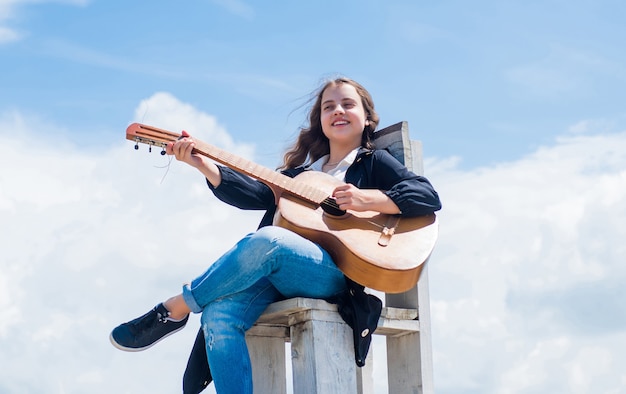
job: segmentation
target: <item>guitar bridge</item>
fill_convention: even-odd
[[[379,237],[378,244],[381,246],[388,246],[390,242],[392,237],[395,233],[395,231],[400,221],[400,216],[394,215],[395,216],[390,216],[386,223],[383,227],[381,231],[381,236]]]

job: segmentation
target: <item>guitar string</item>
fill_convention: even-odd
[[[163,184],[165,179],[169,172],[171,165],[173,157],[169,155],[167,164],[163,166],[155,166],[153,167],[161,169],[165,168],[165,171],[161,179],[159,184],[161,185]],[[144,113],[142,116],[141,124],[145,124],[145,119],[149,109],[149,103],[146,103],[146,107]]]
[[[163,184],[164,181],[169,172],[171,166],[172,160],[172,155],[168,156],[168,161],[167,165],[160,167],[156,167],[159,168],[164,168],[166,169],[161,179],[160,184]]]

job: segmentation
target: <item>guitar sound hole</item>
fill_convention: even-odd
[[[320,205],[325,213],[326,213],[333,216],[342,216],[346,214],[346,211],[340,209],[338,205],[335,200],[330,197],[327,197]]]

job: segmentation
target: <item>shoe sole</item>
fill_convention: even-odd
[[[120,350],[128,352],[138,352],[146,350],[150,348],[155,345],[169,336],[174,334],[180,331],[186,327],[184,326],[168,333],[157,340],[151,344],[143,347],[138,348],[134,348],[126,347],[116,342],[111,333],[109,337],[110,341],[114,347]]]

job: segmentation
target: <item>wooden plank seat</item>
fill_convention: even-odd
[[[328,315],[330,320],[335,322],[337,315],[337,306],[322,300],[298,297],[274,303],[268,307],[252,329],[248,331],[248,335],[266,335],[275,330],[275,335],[281,337],[286,341],[290,340],[289,327],[315,315],[323,316]],[[419,331],[418,309],[384,307],[375,334],[388,336],[401,335]]]

